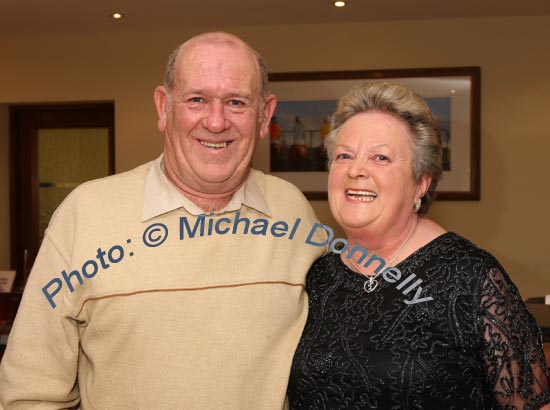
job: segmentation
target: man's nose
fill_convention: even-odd
[[[219,133],[224,131],[229,128],[229,122],[225,114],[223,103],[220,101],[213,100],[209,105],[205,116],[203,119],[203,126],[211,132],[214,133]]]

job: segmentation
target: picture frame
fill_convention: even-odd
[[[259,141],[253,161],[253,167],[292,182],[311,200],[327,200],[327,170],[319,169],[321,165],[319,144],[322,144],[323,130],[326,126],[326,112],[331,114],[336,110],[337,100],[347,92],[352,85],[364,81],[372,82],[385,81],[400,84],[424,97],[440,121],[444,151],[444,166],[443,177],[437,187],[437,200],[480,200],[480,93],[481,69],[477,66],[463,67],[395,69],[349,71],[299,72],[273,73],[268,74],[270,90],[277,96],[278,104],[270,129],[270,137]]]

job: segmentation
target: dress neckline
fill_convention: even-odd
[[[402,265],[407,265],[421,253],[436,245],[445,238],[449,236],[460,236],[453,231],[448,231],[443,233],[420,247],[398,263],[393,266],[397,268]],[[337,260],[337,263],[347,271],[352,273],[360,278],[364,278],[366,275],[355,271],[347,266],[342,260],[341,255],[331,252]],[[391,266],[384,266],[385,270]]]

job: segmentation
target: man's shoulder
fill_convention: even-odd
[[[89,198],[91,197],[96,198],[104,196],[111,197],[126,196],[138,193],[142,193],[146,174],[153,162],[148,162],[130,170],[105,177],[85,182],[74,189],[69,195],[67,199]]]
[[[139,224],[141,215],[143,200],[143,189],[145,177],[150,166],[150,162],[131,170],[110,176],[86,182],[78,186],[66,197],[53,214],[47,228],[46,233],[50,238],[58,243],[72,243],[77,236],[91,240],[97,240],[97,235],[104,235],[122,229],[128,230],[132,224]]]
[[[153,162],[150,162],[139,166],[131,170],[94,180],[88,181],[76,187],[64,200],[54,213],[54,216],[65,218],[74,217],[78,219],[82,217],[98,217],[98,215],[109,216],[117,209],[124,208],[128,213],[130,209],[141,209],[143,201],[144,183],[147,172]]]

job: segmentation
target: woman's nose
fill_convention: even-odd
[[[370,174],[368,170],[368,161],[362,158],[355,158],[350,164],[348,169],[348,173],[349,177],[354,178],[368,178]]]

